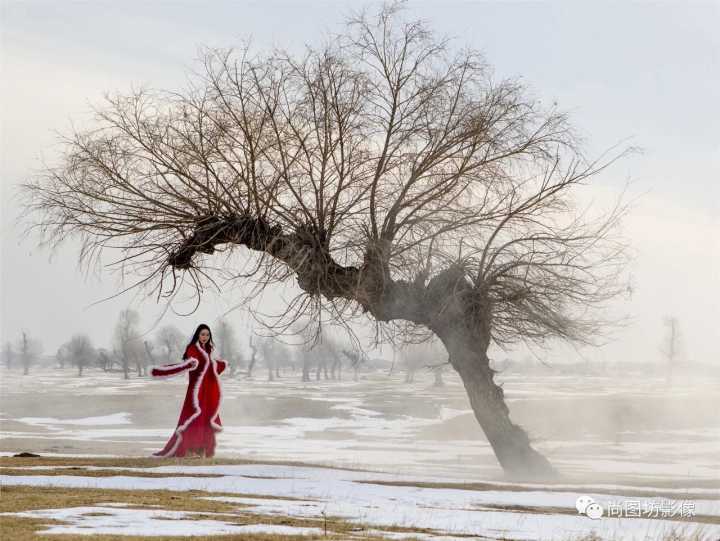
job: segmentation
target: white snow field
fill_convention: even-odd
[[[109,477],[26,475],[2,475],[2,483],[48,486],[188,490],[242,494],[236,503],[252,503],[257,513],[320,516],[324,512],[383,529],[393,525],[433,529],[435,541],[453,535],[485,536],[490,539],[570,539],[593,531],[606,540],[659,539],[669,529],[687,532],[700,527],[705,534],[720,538],[720,413],[720,377],[709,373],[668,383],[662,378],[639,373],[566,375],[561,367],[540,374],[499,373],[513,420],[527,429],[535,445],[566,477],[560,485],[506,483],[491,448],[475,420],[461,381],[448,371],[444,387],[434,387],[432,375],[418,372],[413,383],[404,384],[404,374],[381,371],[361,373],[360,381],[351,381],[352,373],[343,374],[344,381],[324,380],[301,383],[299,373],[284,371],[279,381],[266,381],[267,374],[259,369],[253,380],[223,377],[223,401],[220,414],[225,430],[219,434],[216,458],[243,458],[258,461],[289,461],[331,466],[337,469],[265,464],[163,467],[150,470],[167,473],[221,473],[219,478],[181,477],[143,478],[120,474]],[[175,425],[187,383],[182,377],[161,381],[89,370],[81,379],[71,370],[43,370],[26,378],[13,371],[0,373],[0,455],[28,451],[45,456],[144,457],[161,448]],[[579,495],[590,495],[606,509],[618,502],[637,502],[641,506],[692,506],[694,516],[681,521],[679,513],[591,519],[578,513],[574,505]],[[125,520],[120,510],[109,519],[86,522],[82,511],[66,510],[70,526],[99,533]],[[475,490],[413,486],[420,481],[443,483],[484,483]],[[171,518],[148,514],[144,523],[172,522]],[[303,501],[251,498],[247,495],[299,498]],[[407,486],[363,483],[359,481],[401,482]]]

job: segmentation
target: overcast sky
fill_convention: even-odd
[[[605,200],[631,179],[631,197],[640,196],[624,226],[636,256],[631,268],[635,291],[614,306],[632,318],[631,324],[601,350],[581,350],[590,359],[651,361],[658,358],[665,314],[679,318],[686,358],[719,363],[718,328],[720,321],[720,34],[720,2],[694,3],[417,1],[408,2],[408,16],[427,19],[438,32],[456,37],[458,46],[469,45],[483,51],[499,77],[521,77],[534,95],[569,111],[592,156],[622,141],[643,147],[643,153],[624,160],[598,179],[597,200]],[[362,3],[343,1],[234,2],[146,1],[0,1],[1,60],[0,177],[2,184],[1,341],[16,340],[22,328],[41,339],[50,354],[75,332],[87,331],[98,345],[108,345],[118,311],[130,305],[142,312],[144,330],[150,331],[161,310],[153,301],[129,294],[95,305],[118,290],[115,280],[105,275],[85,277],[77,270],[77,245],[70,241],[54,254],[37,247],[37,237],[20,238],[14,194],[19,183],[56,155],[58,133],[67,133],[71,123],[84,124],[91,104],[99,103],[105,91],[129,90],[132,86],[179,88],[201,45],[228,47],[250,37],[257,50],[276,45],[297,50],[305,43],[317,43],[324,30],[339,31],[346,15]],[[232,290],[220,295],[208,295],[199,311],[189,318],[166,317],[189,334],[200,321],[211,322],[235,303]],[[550,360],[570,359],[574,353],[556,349]],[[234,312],[230,320],[244,326],[243,312]]]

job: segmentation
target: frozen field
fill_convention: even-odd
[[[489,446],[474,419],[460,381],[448,373],[445,387],[432,387],[432,376],[419,372],[412,384],[403,383],[403,374],[363,373],[360,382],[323,380],[304,383],[288,371],[279,381],[267,382],[260,371],[254,380],[224,378],[221,417],[226,430],[218,435],[217,459],[245,458],[260,461],[290,461],[335,466],[336,470],[273,465],[164,466],[152,469],[168,475],[161,478],[132,477],[124,467],[122,475],[87,477],[76,471],[71,475],[3,475],[3,484],[35,484],[71,487],[201,490],[224,493],[224,502],[254,506],[258,514],[299,516],[327,514],[384,528],[395,525],[433,530],[427,539],[456,534],[515,539],[568,539],[594,531],[604,539],[657,539],[670,529],[702,526],[705,534],[720,537],[720,381],[706,377],[666,386],[664,380],[633,377],[504,374],[501,378],[514,420],[528,429],[537,446],[566,477],[561,486],[506,484]],[[162,447],[175,424],[187,382],[182,377],[163,381],[92,372],[78,379],[71,370],[45,370],[28,377],[2,372],[1,451],[5,454],[28,451],[46,455],[105,455],[143,457]],[[606,508],[619,501],[638,501],[640,506],[692,504],[694,517],[680,521],[680,514],[594,520],[579,515],[574,505],[580,495],[590,495]],[[120,506],[109,506],[99,515],[113,517],[104,522],[92,512],[65,509],[62,519],[100,533],[112,533],[113,526],[122,529],[127,511]],[[154,520],[173,521],[173,517],[146,511],[148,529]],[[181,471],[220,477],[171,477]],[[217,525],[208,524],[206,534],[218,533]],[[275,497],[271,499],[248,498],[248,494]],[[460,490],[458,483],[478,483]],[[84,524],[84,512],[95,518]],[[371,471],[352,472],[341,467]]]

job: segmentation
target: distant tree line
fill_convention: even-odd
[[[326,380],[342,381],[344,367],[352,372],[352,379],[357,382],[359,370],[379,368],[360,347],[342,341],[324,329],[316,336],[310,336],[300,327],[294,331],[302,343],[298,345],[284,342],[280,337],[248,333],[246,347],[242,348],[237,329],[227,319],[222,318],[212,325],[214,341],[221,356],[229,362],[229,376],[250,379],[256,378],[258,366],[266,371],[268,381],[280,380],[283,370],[299,375],[303,382]],[[148,367],[179,361],[187,344],[187,337],[174,325],[161,326],[152,337],[145,336],[140,329],[140,315],[134,309],[121,310],[116,322],[111,343],[108,347],[96,346],[88,333],[77,333],[59,347],[54,355],[54,364],[58,369],[75,368],[79,377],[88,369],[99,369],[105,372],[118,372],[127,380],[134,374],[138,377],[148,376]],[[417,371],[432,372],[435,386],[444,386],[443,373],[448,368],[448,361],[438,343],[426,343],[397,345],[393,351],[393,359],[388,374],[392,375],[396,370],[403,373],[405,383],[413,383]],[[29,374],[31,368],[41,363],[44,350],[41,341],[28,331],[22,331],[16,341],[6,340],[0,351],[2,362],[7,370],[22,369],[24,375]],[[678,317],[667,316],[662,320],[664,328],[660,350],[662,361],[657,367],[670,380],[683,355],[682,337]],[[506,358],[493,362],[496,371],[527,371],[537,364],[530,356],[522,360]],[[608,371],[607,362],[595,367],[585,366],[582,370]]]
[[[358,370],[369,361],[367,354],[356,346],[343,343],[326,332],[314,346],[285,343],[279,337],[262,335],[247,331],[242,341],[236,327],[224,317],[211,325],[216,350],[229,364],[228,372],[231,377],[255,378],[258,367],[265,369],[269,381],[280,379],[283,371],[300,372],[301,381],[326,379],[341,381],[343,365],[353,371],[353,379],[358,380]],[[87,332],[78,332],[60,345],[54,354],[46,357],[42,363],[52,360],[57,369],[74,368],[80,378],[90,369],[119,373],[125,379],[148,376],[148,367],[180,361],[189,338],[172,324],[161,327],[151,336],[141,330],[141,319],[138,311],[126,308],[118,314],[110,344],[98,346]],[[1,353],[6,369],[22,367],[24,374],[28,374],[31,367],[41,365],[42,343],[24,330],[18,340],[5,342]]]

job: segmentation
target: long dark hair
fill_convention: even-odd
[[[183,356],[183,361],[189,357],[188,352],[189,347],[197,343],[198,342],[200,333],[204,330],[208,330],[210,336],[208,341],[206,344],[206,349],[209,354],[214,349],[214,345],[211,331],[208,325],[204,324],[200,324],[195,331],[191,340],[185,349]]]

